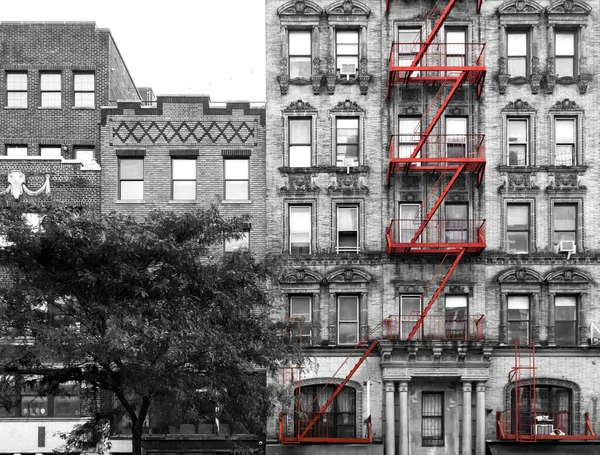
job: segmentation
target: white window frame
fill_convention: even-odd
[[[28,155],[28,149],[27,145],[15,144],[6,144],[6,156],[9,157],[16,158],[20,158],[27,157]]]
[[[312,73],[312,42],[313,38],[311,29],[288,29],[288,74],[291,79],[300,78],[310,79]],[[297,50],[292,46],[293,36],[305,35],[308,34],[308,49],[302,50]],[[308,74],[304,74],[301,72],[297,74],[293,71],[293,60],[306,61],[308,58]]]
[[[413,311],[407,313],[404,309],[404,300],[413,300],[418,299],[419,308],[418,310],[420,313],[423,309],[422,295],[418,294],[400,294],[399,313],[401,318],[399,327],[400,339],[405,340],[411,332],[414,326],[419,319],[420,315],[413,315]],[[419,340],[422,336],[423,326],[421,325],[412,340]]]
[[[355,71],[353,75],[348,74],[347,77],[352,78],[356,78],[359,66],[360,40],[360,30],[356,29],[336,29],[335,36],[336,43],[335,44],[336,48],[335,52],[336,72],[338,78],[346,76],[341,74],[342,64],[355,64]],[[356,43],[340,43],[340,37],[345,35],[347,36],[356,35]],[[355,52],[349,52],[351,46],[353,51],[355,45]],[[346,48],[346,52],[340,49],[345,47]]]
[[[356,204],[341,204],[336,207],[336,253],[342,253],[349,252],[356,253],[360,251],[360,207]],[[347,210],[353,212],[354,220],[357,229],[351,229],[341,230],[341,221],[340,211]],[[349,235],[354,232],[355,240],[355,246],[340,246],[340,236],[345,233]]]
[[[575,29],[563,29],[557,28],[554,33],[555,70],[558,77],[577,77],[578,73],[578,66],[577,62],[578,50],[578,31]],[[573,41],[572,45],[573,49],[570,53],[560,53],[561,51],[558,45],[558,36],[568,36],[572,37]],[[567,73],[559,73],[559,59],[572,59],[571,68]]]
[[[85,72],[74,72],[73,77],[73,104],[75,108],[95,108],[96,98],[95,94],[96,80],[94,72]],[[77,80],[84,76],[92,76],[91,85],[89,80]],[[91,93],[91,99],[89,96]]]
[[[28,106],[28,73],[25,71],[10,71],[5,73],[6,75],[6,107],[11,108],[15,108],[26,109]]]
[[[298,327],[302,327],[302,335],[301,337],[302,343],[303,345],[306,339],[308,341],[307,345],[310,345],[312,340],[312,322],[313,300],[313,296],[306,294],[294,294],[289,296],[289,313],[292,325],[298,324]],[[294,310],[294,299],[308,299],[308,313],[301,313]],[[306,327],[310,328],[309,333],[305,333]]]
[[[531,203],[527,201],[511,201],[506,203],[506,218],[505,222],[506,244],[506,252],[510,254],[526,254],[530,252],[531,248],[533,232],[532,231],[532,211],[533,207]],[[528,211],[527,222],[527,228],[525,229],[514,228],[510,229],[509,226],[509,212],[511,207],[527,207]],[[510,237],[509,232],[527,232],[527,250],[514,249],[510,248],[509,237]]]
[[[289,167],[298,167],[302,168],[307,167],[311,167],[313,163],[313,126],[314,118],[311,116],[289,116],[287,120],[288,126],[288,136],[287,159]],[[309,122],[309,128],[310,136],[308,142],[292,142],[292,125],[295,122],[299,123],[304,122]],[[300,159],[298,157],[298,152],[294,154],[294,149],[298,149],[298,151],[302,151]],[[302,156],[306,153],[306,148],[308,148],[309,157],[307,162],[306,156]]]
[[[356,345],[359,340],[359,330],[360,308],[359,301],[360,303],[360,295],[347,295],[341,294],[337,296],[337,343],[340,345]],[[354,339],[343,341],[340,338],[341,329],[339,328],[343,325],[349,326],[353,324],[355,325]],[[341,308],[344,299],[349,301],[346,302],[350,305],[355,305],[356,317],[354,318],[343,318]],[[354,299],[353,303],[348,299]]]
[[[512,294],[507,296],[507,335],[509,344],[513,344],[515,339],[511,334],[511,323],[526,323],[526,339],[531,339],[531,314],[532,310],[531,303],[531,294]],[[511,310],[526,310],[527,319],[523,319],[511,318]]]
[[[530,125],[531,119],[528,117],[515,117],[509,116],[507,119],[507,136],[506,151],[507,149],[506,162],[508,166],[530,166]],[[517,163],[511,163],[511,145],[520,146],[524,146],[524,163],[519,163],[517,158]],[[511,137],[511,124],[515,125],[518,123],[525,123],[525,137],[521,138],[513,132]]]
[[[578,339],[578,329],[579,325],[578,316],[579,300],[577,294],[557,294],[554,298],[555,312],[554,331],[556,344],[560,346],[564,345],[573,346],[577,345]],[[558,337],[558,332],[557,328],[560,323],[565,325],[569,324],[573,324],[573,339],[566,343],[562,343],[556,342]],[[558,319],[558,307],[573,307],[574,319]]]
[[[506,71],[512,78],[523,77],[527,78],[530,74],[530,58],[529,54],[530,30],[522,28],[507,28],[506,35],[506,41],[507,56]],[[525,45],[523,50],[519,48],[515,49],[511,44],[511,36],[521,36],[525,38]],[[511,61],[522,62],[524,74],[511,72]]]
[[[40,72],[40,106],[44,108],[53,108],[58,109],[62,107],[62,74],[59,72],[48,72]],[[51,76],[58,76],[57,86],[55,80],[46,80]],[[45,95],[55,95],[53,96],[45,97]]]
[[[60,145],[40,145],[40,156],[44,158],[62,158],[62,149]]]
[[[299,204],[297,205],[288,205],[288,231],[289,237],[288,242],[288,246],[290,254],[312,254],[312,215],[313,207],[309,204]],[[293,237],[297,235],[308,235],[308,252],[304,253],[294,252],[294,241]],[[300,216],[302,212],[307,213],[307,215],[302,215],[303,219],[305,217],[309,218],[302,220],[305,225],[308,220],[308,229],[298,229],[298,227],[293,225],[294,223],[294,218]],[[295,211],[296,215],[293,214]]]
[[[143,200],[144,192],[144,179],[145,165],[143,157],[118,157],[118,199],[124,201],[130,201]],[[124,161],[137,161],[141,162],[142,170],[142,178],[129,179],[129,178],[126,179],[122,178],[122,170],[121,166]],[[133,198],[123,198],[123,182],[141,182],[141,198],[137,197]]]
[[[224,167],[223,166],[224,184],[224,199],[230,201],[246,201],[250,200],[250,187],[249,183],[250,177],[250,162],[249,157],[224,157],[223,161]],[[234,192],[228,190],[228,184],[245,184],[245,197],[234,197]],[[239,175],[235,176],[231,175],[235,170],[230,166],[241,163],[245,164],[245,169],[241,170],[243,175]],[[241,169],[237,169],[239,172]],[[244,170],[246,174],[243,174]]]
[[[197,199],[197,159],[183,156],[179,157],[171,157],[171,200],[187,200],[189,201]],[[178,182],[187,183],[193,183],[193,197],[180,197],[176,188]],[[181,170],[183,170],[184,175],[175,175]],[[190,172],[190,175],[185,173]],[[181,164],[182,168],[179,168]]]
[[[578,164],[578,116],[567,116],[557,115],[554,116],[553,129],[553,158],[554,156],[553,164],[556,166],[573,166]],[[572,126],[572,133],[573,137],[570,141],[560,140],[558,133],[559,129],[557,124],[562,123],[567,124],[568,121]],[[570,161],[564,158],[561,160],[557,159],[559,155],[558,151],[560,147],[567,147],[571,145],[571,150]],[[568,154],[564,154],[566,158]]]

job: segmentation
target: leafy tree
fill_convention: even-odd
[[[108,426],[125,414],[131,425],[133,454],[140,454],[143,425],[149,413],[160,417],[162,410],[176,409],[200,417],[207,402],[219,407],[221,419],[231,422],[233,432],[241,433],[263,433],[271,397],[264,380],[257,380],[257,370],[273,370],[297,353],[281,334],[283,327],[269,317],[270,307],[266,284],[270,276],[266,266],[244,253],[223,256],[220,245],[224,234],[233,236],[242,231],[245,218],[223,219],[215,207],[193,213],[178,214],[154,210],[142,220],[116,214],[102,215],[57,208],[43,210],[39,229],[33,229],[17,210],[5,210],[0,214],[4,246],[0,250],[0,263],[10,266],[10,284],[0,292],[2,337],[13,342],[4,344],[2,355],[5,373],[20,377],[37,376],[43,394],[56,392],[59,384],[80,380],[90,390],[110,392],[118,406],[96,407],[89,422],[75,429],[67,439],[67,448],[82,450],[97,446],[106,435]]]

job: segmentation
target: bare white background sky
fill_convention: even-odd
[[[109,28],[137,86],[151,86],[156,94],[199,94],[210,95],[212,101],[240,100],[265,101],[265,11],[264,0],[109,0],[94,1],[84,0],[20,0],[11,2],[3,1],[0,10],[0,21],[95,21],[98,28]]]

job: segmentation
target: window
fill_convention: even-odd
[[[508,135],[507,133],[508,141],[508,158],[507,156],[508,165],[515,166],[522,166],[529,165],[529,123],[527,118],[509,118],[507,123]]]
[[[294,296],[290,296],[290,318],[293,324],[293,335],[297,338],[298,342],[302,342],[302,344],[310,345],[312,333],[311,327],[312,319],[312,297],[304,295],[296,295]]]
[[[336,117],[336,146],[337,156],[336,163],[338,167],[353,167],[359,165],[359,117]]]
[[[446,30],[446,66],[455,66],[462,67],[466,66],[466,30]],[[456,76],[460,74],[460,71],[449,71],[446,75],[452,76]]]
[[[42,145],[44,146],[40,146],[40,155],[41,157],[52,158],[58,158],[62,157],[61,147],[59,146],[48,146]]]
[[[561,241],[573,241],[577,245],[577,204],[569,203],[555,203],[553,209],[553,241],[556,253]]]
[[[401,117],[399,120],[399,125],[398,129],[399,133],[398,148],[398,158],[409,158],[413,153],[420,140],[420,126],[421,120],[420,118],[406,117]],[[421,163],[414,163],[415,165],[419,165]],[[420,157],[419,153],[416,157]]]
[[[358,30],[338,30],[336,33],[336,66],[338,76],[349,78],[354,76],[355,78],[359,63],[359,34]]]
[[[91,108],[95,107],[95,77],[94,73],[74,73],[74,106],[77,107]]]
[[[28,104],[28,98],[27,91],[28,89],[27,72],[10,72],[6,74],[7,100],[6,107],[19,108],[27,108]]]
[[[411,66],[420,48],[421,32],[420,28],[416,28],[412,29],[398,29],[398,67],[407,67]],[[414,72],[410,75],[418,76],[420,72]]]
[[[56,108],[61,108],[61,73],[40,73],[41,107]]]
[[[468,330],[468,318],[467,311],[468,295],[453,295],[447,294],[445,297],[445,314],[446,336],[447,339],[467,339],[469,335]]]
[[[358,343],[359,323],[359,296],[338,296],[338,344],[350,344],[355,345]]]
[[[507,31],[507,72],[512,77],[528,77],[528,72],[529,72],[527,55],[529,46],[528,43],[528,33],[525,31],[517,30]]]
[[[420,204],[410,203],[400,203],[399,208],[399,225],[400,234],[396,237],[400,239],[400,243],[410,243],[421,224],[421,208]]]
[[[509,343],[513,343],[515,339],[524,339],[526,340],[530,338],[530,332],[529,323],[530,319],[529,302],[529,295],[510,295],[507,299],[508,339]]]
[[[229,237],[225,239],[225,246],[224,248],[226,253],[237,252],[249,252],[249,234],[248,230],[243,232],[239,233],[237,238],[233,237]]]
[[[14,158],[22,157],[26,157],[28,154],[27,146],[25,145],[7,145],[6,148],[6,156],[9,157],[16,157]]]
[[[119,200],[139,200],[143,199],[143,158],[119,158]]]
[[[331,438],[356,438],[356,394],[355,390],[349,387],[344,387],[329,406],[307,433],[305,437],[322,437],[326,435]],[[298,392],[299,398],[296,402],[297,410],[300,420],[300,430],[302,431],[304,426],[325,404],[332,395],[337,386],[331,385],[324,386],[320,385],[313,386],[304,386]]]
[[[359,251],[358,206],[342,206],[337,208],[337,252],[357,252]]]
[[[290,78],[310,78],[311,74],[311,42],[312,38],[311,31],[307,30],[289,30],[289,74]]]
[[[550,421],[535,423],[536,427],[535,430],[537,434],[550,434],[551,431],[559,429],[566,435],[572,434],[571,427],[572,399],[572,392],[570,388],[558,386],[542,385],[538,384],[535,388],[536,405],[535,414],[538,416],[548,416]],[[525,385],[520,388],[518,395],[519,399],[519,408],[524,411],[519,420],[528,425],[527,421],[532,415],[532,402],[531,398],[533,390],[532,385]],[[515,387],[511,394],[511,409],[516,410],[516,400],[517,390]],[[511,432],[516,433],[516,420],[513,416]],[[526,431],[530,431],[528,427]]]
[[[567,345],[576,345],[577,341],[577,296],[573,295],[557,295],[554,300],[555,304],[555,343],[560,346]]]
[[[507,204],[507,231],[506,236],[508,253],[529,253],[530,237],[530,204],[512,204]]]
[[[572,166],[576,164],[577,151],[576,148],[576,118],[555,117],[554,120],[554,164],[557,166]]]
[[[467,147],[466,141],[467,135],[467,119],[462,117],[445,117],[446,137],[446,156],[450,158],[462,158],[466,157]],[[452,163],[453,165],[457,165],[459,163]]]
[[[88,163],[94,160],[95,154],[94,147],[86,146],[75,146],[73,152],[73,157],[74,159],[83,163]]]
[[[289,118],[289,167],[310,167],[312,162],[312,118]]]
[[[443,400],[444,396],[443,392],[422,392],[422,446],[444,446],[444,407]]]
[[[556,31],[555,36],[555,49],[556,73],[558,77],[572,77],[576,75],[576,36],[575,31]]]
[[[290,252],[292,254],[311,254],[311,235],[312,231],[311,224],[312,217],[311,210],[311,206],[289,206],[289,230]]]
[[[196,200],[196,183],[197,161],[196,159],[176,158],[171,158],[172,172],[172,200]]]
[[[407,339],[414,327],[416,322],[419,320],[421,313],[421,295],[400,295],[400,339]],[[420,339],[421,336],[422,326],[421,327],[412,339]]]
[[[445,223],[444,227],[445,233],[445,238],[447,243],[463,243],[469,241],[468,222],[468,203],[445,203]]]
[[[34,378],[29,378],[24,380],[17,381],[20,385],[16,387],[14,407],[7,411],[2,405],[1,408],[0,417],[46,418],[47,417],[77,417],[81,415],[80,385],[76,383],[72,382],[59,385],[56,393],[42,396],[40,396],[40,388],[39,381]]]
[[[249,159],[224,159],[225,192],[225,200],[249,200]]]

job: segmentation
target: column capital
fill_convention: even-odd
[[[395,383],[391,381],[386,381],[385,384],[385,391],[388,392],[394,392],[395,390]]]
[[[472,390],[472,383],[469,381],[463,381],[462,384],[462,388],[463,392],[471,392]]]
[[[403,381],[399,382],[399,392],[408,392],[408,382],[406,381]]]
[[[485,382],[477,382],[476,387],[476,392],[485,392],[486,388],[485,386]]]

